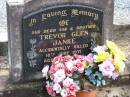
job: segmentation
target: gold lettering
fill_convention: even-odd
[[[74,49],[73,54],[81,54],[81,50],[75,50]]]
[[[41,31],[39,30],[34,30],[33,32],[32,30],[32,35],[36,35],[41,33]]]
[[[54,57],[56,55],[55,52],[52,52],[44,54],[47,56],[45,57],[51,58],[49,57]],[[53,50],[54,50],[54,49],[53,48]]]
[[[56,40],[53,42],[53,46],[59,45],[63,45],[74,44],[76,43],[75,38],[71,38],[73,39],[68,39]]]
[[[31,27],[37,22],[36,18],[31,18],[30,20],[29,27]]]
[[[99,17],[98,14],[95,14],[94,20],[98,20]]]
[[[86,11],[78,11],[80,15],[87,15],[88,12]]]
[[[59,22],[59,26],[63,26],[61,27],[65,26],[69,26],[68,25],[69,20],[62,20],[60,21]]]
[[[49,18],[50,16],[51,18],[51,14],[50,14],[45,15]]]
[[[81,10],[76,9],[72,9],[71,12],[71,16],[78,16],[79,15],[92,17],[95,19],[93,20],[97,20],[98,18],[98,14],[93,12]]]
[[[77,32],[72,32],[71,35],[73,37],[77,37],[84,36],[88,35],[88,31],[75,31]]]
[[[40,35],[39,36],[41,40],[45,40],[58,39],[56,38],[62,39],[66,37],[66,33],[58,33],[56,34],[52,34]]]
[[[46,14],[42,14],[42,21],[46,20],[47,18],[46,19]]]
[[[44,29],[42,33],[49,33],[47,34],[52,33],[56,32],[56,29]]]
[[[70,46],[57,46],[59,47],[46,48],[39,49],[39,53],[51,52],[60,51],[65,51],[70,49]]]
[[[68,10],[63,10],[61,11],[55,11],[47,13],[43,13],[42,16],[42,21],[44,21],[49,18],[59,16],[63,17],[61,16],[67,16],[67,12],[66,11]]]
[[[92,14],[91,12],[90,12],[88,12],[88,16],[90,16],[91,18]]]
[[[75,50],[76,49],[87,48],[88,46],[88,44],[80,44],[78,45],[74,45]]]
[[[51,57],[51,55],[52,54],[48,53],[44,55],[47,57]]]
[[[71,16],[74,16],[79,15],[78,12],[78,10],[76,9],[72,9]]]
[[[61,55],[69,55],[69,51],[64,51],[59,53],[63,54]]]
[[[72,27],[68,30],[73,31],[73,27]]]
[[[50,58],[45,58],[44,61],[44,63],[48,63],[52,61],[51,60]]]
[[[68,10],[63,10],[62,13],[61,17],[62,16],[67,16],[67,12],[66,11]]]
[[[90,21],[91,22],[86,25],[82,26],[77,26],[76,29],[79,30],[85,30],[90,29],[94,29],[98,26],[94,23],[93,23]]]
[[[65,28],[59,28],[60,33],[62,31],[67,31],[67,27],[63,27]]]

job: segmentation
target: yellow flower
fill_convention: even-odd
[[[112,54],[111,56],[108,52],[102,51],[104,52],[100,52],[96,55],[94,55],[94,62],[102,62],[108,59],[111,59],[112,58]]]
[[[118,57],[115,57],[114,60],[115,69],[119,72],[123,72],[125,67],[125,63]]]
[[[86,64],[85,68],[88,68],[90,66],[90,62],[88,61],[86,61],[85,64]]]
[[[122,60],[126,60],[126,57],[124,53],[120,50],[117,50],[113,51],[113,53],[114,57],[118,57]]]
[[[118,49],[118,47],[114,42],[110,41],[107,40],[106,44],[107,46],[110,50],[114,50]]]
[[[107,46],[110,50],[110,52],[115,56],[113,57],[118,57],[123,60],[126,60],[125,54],[121,51],[115,43],[111,41],[107,41]]]

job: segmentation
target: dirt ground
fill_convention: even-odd
[[[115,26],[114,29],[113,36],[113,40],[121,49],[125,54],[127,59],[126,64],[127,67],[126,72],[129,72],[130,74],[130,25],[126,26]]]
[[[46,96],[42,93],[39,92],[39,86],[43,85],[41,84],[39,84],[38,88],[33,88],[33,89],[28,86],[28,84],[18,85],[12,86],[8,85],[9,72],[9,68],[8,61],[7,57],[4,57],[0,56],[0,97],[30,97],[28,96],[35,97],[50,97],[48,96],[47,95],[46,93]],[[127,63],[127,68],[125,73],[130,73],[130,25],[128,26],[118,26],[118,27],[116,26],[114,27],[113,40],[121,49],[122,50],[125,52],[127,58],[126,65]],[[97,88],[97,97],[130,97],[130,91],[129,93],[130,87],[130,77],[129,75],[126,82],[125,80],[122,84],[118,79],[118,82],[114,82],[116,83],[112,85],[112,86],[100,88]],[[14,89],[18,88],[16,89],[18,90],[12,90],[15,88],[11,88],[14,87],[16,88]],[[7,90],[4,94],[3,90],[4,91]],[[10,91],[11,89],[12,91],[12,92]],[[20,87],[22,88],[19,88]],[[25,90],[27,91],[24,91]]]

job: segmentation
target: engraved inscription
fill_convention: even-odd
[[[41,71],[44,65],[51,64],[51,62],[52,58],[59,54],[67,55],[70,54],[88,54],[95,45],[100,44],[101,44],[102,36],[102,28],[103,12],[98,9],[86,6],[80,5],[63,5],[59,6],[50,8],[46,8],[42,10],[38,11],[34,13],[30,13],[30,14],[23,17],[22,31],[23,35],[23,62],[24,66],[23,68],[24,72],[28,75],[32,72],[36,72]]]

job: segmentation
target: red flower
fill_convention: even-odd
[[[59,55],[55,57],[52,61],[52,65],[55,65],[56,63],[63,62],[63,58],[62,55]]]
[[[56,96],[56,95],[53,89],[53,84],[49,83],[51,84],[48,83],[46,86],[47,90],[49,95],[54,96],[52,97]]]
[[[85,65],[79,60],[77,59],[75,62],[75,66],[74,64],[75,68],[77,68],[80,73],[83,73]]]
[[[63,57],[63,62],[67,62],[72,60],[74,58],[72,56],[68,55]]]
[[[83,58],[83,56],[82,55],[74,54],[74,56],[77,60],[78,59],[82,60]]]

